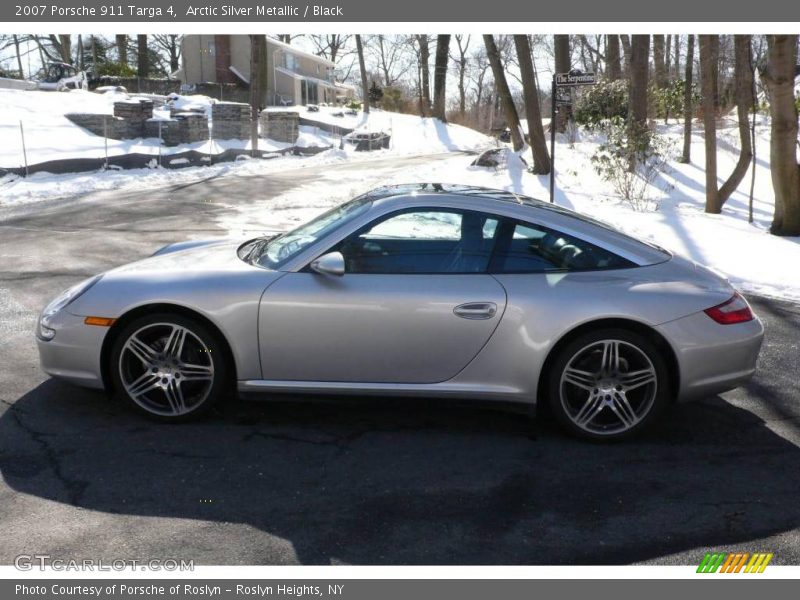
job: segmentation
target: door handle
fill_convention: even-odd
[[[497,313],[497,305],[492,302],[469,302],[457,306],[452,310],[456,316],[467,319],[474,320],[490,319]]]

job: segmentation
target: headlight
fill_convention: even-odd
[[[60,311],[82,295],[101,279],[102,275],[98,275],[81,282],[61,293],[44,308],[39,320],[37,330],[37,336],[44,340],[51,340],[55,335],[55,330],[49,326],[52,318]]]

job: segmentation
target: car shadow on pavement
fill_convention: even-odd
[[[527,416],[491,406],[437,401],[405,400],[231,403],[204,421],[179,425],[157,424],[141,418],[97,392],[81,390],[49,379],[9,406],[0,420],[0,470],[7,485],[17,492],[102,513],[246,524],[261,532],[287,540],[294,548],[294,559],[304,564],[616,564],[640,561],[698,548],[698,561],[704,548],[745,542],[800,526],[800,479],[786,474],[800,462],[800,449],[769,430],[759,418],[716,397],[672,408],[654,431],[637,441],[605,445],[577,441],[563,435],[547,420],[532,421]],[[216,563],[244,562],[260,565],[271,560],[266,550],[228,553],[221,541]]]

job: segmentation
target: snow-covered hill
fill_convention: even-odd
[[[113,114],[113,102],[131,98],[129,94],[111,91],[101,94],[86,91],[50,92],[0,89],[0,135],[3,142],[0,146],[0,167],[15,168],[24,165],[22,138],[20,128],[22,123],[28,164],[34,164],[58,159],[75,158],[102,158],[106,153],[105,140],[76,125],[63,115],[71,113]],[[348,129],[359,128],[392,133],[391,152],[395,154],[421,154],[434,152],[481,149],[491,143],[490,139],[478,132],[464,127],[443,124],[437,120],[380,111],[365,115],[336,117],[332,115],[341,110],[323,106],[318,113],[308,113],[304,107],[291,107],[283,110],[294,110],[320,121],[329,121]],[[163,155],[191,150],[216,155],[229,148],[250,149],[249,140],[212,140],[160,149]],[[130,153],[159,154],[159,141],[156,137],[132,140],[108,140],[108,152],[110,156]],[[338,137],[315,127],[300,128],[299,146],[338,145]],[[205,109],[208,113],[214,100],[205,96],[184,96],[173,102],[183,109]],[[263,139],[258,147],[268,150],[280,150],[290,145]],[[168,109],[154,110],[154,118],[166,118],[170,115]]]

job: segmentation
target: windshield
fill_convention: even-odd
[[[311,221],[293,230],[266,241],[258,251],[249,255],[252,263],[273,269],[280,267],[301,252],[367,210],[371,203],[372,197],[367,194],[322,214]]]

